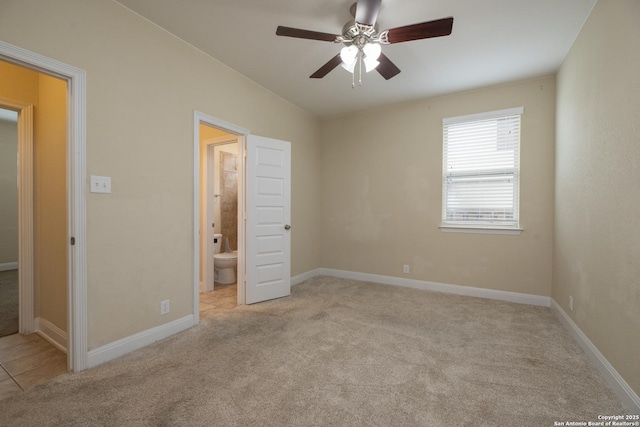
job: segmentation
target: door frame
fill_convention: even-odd
[[[17,127],[18,144],[17,148],[18,162],[18,236],[19,306],[19,333],[24,335],[36,332],[34,304],[35,295],[34,284],[34,257],[33,186],[33,105],[10,99],[0,97],[0,107],[18,112]]]
[[[203,270],[203,287],[208,291],[213,291],[213,288],[209,289],[208,285],[214,274],[213,259],[210,255],[214,253],[213,239],[214,231],[209,225],[214,219],[214,204],[215,198],[212,200],[208,195],[209,187],[215,179],[212,174],[216,169],[213,163],[214,148],[234,143],[239,145],[239,138],[236,134],[232,136],[225,136],[217,137],[205,140],[206,150],[206,159],[202,159],[201,165],[206,165],[204,169],[205,174],[204,183],[204,191],[206,203],[204,211],[205,218],[201,220],[201,226],[203,225],[206,232],[206,243],[203,248],[202,258],[207,260],[206,266]],[[239,165],[240,174],[242,173]]]
[[[67,296],[68,307],[67,312],[67,362],[69,370],[76,372],[88,369],[87,300],[86,233],[86,103],[86,71],[5,42],[0,41],[0,60],[20,66],[67,81],[67,169],[66,173],[67,189],[67,232],[70,243],[67,250],[67,275],[68,279]]]
[[[238,251],[237,274],[237,298],[238,304],[245,304],[246,250],[245,236],[246,204],[245,190],[246,160],[246,136],[250,134],[249,130],[201,112],[194,109],[194,162],[193,166],[194,194],[193,248],[194,252],[193,287],[193,313],[194,325],[199,324],[200,255],[200,235],[201,231],[200,210],[200,184],[201,170],[200,147],[200,125],[206,125],[219,129],[237,136],[239,146],[238,181]]]

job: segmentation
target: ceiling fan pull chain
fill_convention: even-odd
[[[352,77],[352,89],[356,88],[355,87],[355,73],[351,73]]]
[[[362,86],[362,65],[363,59],[362,54],[360,51],[358,63],[359,73],[359,86]]]

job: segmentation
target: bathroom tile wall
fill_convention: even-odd
[[[237,250],[237,203],[238,199],[237,168],[237,155],[227,152],[221,151],[220,156],[220,168],[221,174],[220,178],[221,206],[221,231],[223,239],[228,238],[231,250]],[[223,251],[224,249],[224,239],[223,241]]]

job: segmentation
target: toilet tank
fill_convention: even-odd
[[[214,234],[213,239],[214,237],[214,254],[218,254],[221,253],[222,243],[222,234]]]

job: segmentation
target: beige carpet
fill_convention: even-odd
[[[0,337],[18,333],[18,270],[0,271]]]
[[[372,426],[553,426],[555,421],[597,420],[597,415],[626,413],[615,396],[548,308],[537,307],[317,276],[293,288],[291,297],[222,311],[194,328],[99,367],[79,374],[68,374],[23,395],[0,401],[0,425],[17,426]]]

